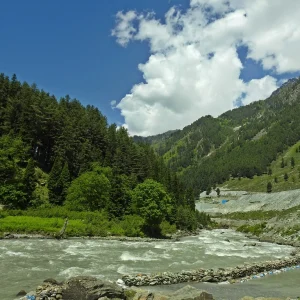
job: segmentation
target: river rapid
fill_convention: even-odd
[[[270,260],[287,256],[292,251],[292,247],[259,242],[254,247],[246,245],[254,241],[246,238],[243,234],[228,230],[215,230],[211,231],[203,231],[197,236],[187,237],[175,242],[166,240],[151,242],[125,242],[113,240],[84,239],[52,240],[21,239],[13,240],[0,240],[0,300],[14,300],[17,292],[22,289],[28,291],[32,290],[45,279],[50,277],[59,280],[64,280],[70,277],[80,275],[88,275],[113,280],[121,278],[123,274],[152,273],[167,271],[176,272],[201,268],[231,267],[248,262],[254,262]],[[210,289],[217,299],[228,299],[219,297],[226,291],[233,291],[230,299],[238,299],[246,294],[240,289],[246,289],[256,283],[256,291],[266,292],[268,285],[275,281],[271,277],[281,276],[282,290],[283,295],[295,297],[296,289],[294,293],[287,294],[286,285],[291,285],[295,280],[295,285],[299,285],[300,271],[294,270],[264,279],[246,283],[226,286],[225,285],[197,284],[202,288]],[[157,287],[157,289],[171,290],[176,287]],[[272,289],[268,295],[272,296]],[[281,286],[276,283],[277,289]],[[276,295],[281,292],[277,291]]]

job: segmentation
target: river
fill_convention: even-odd
[[[32,290],[45,279],[50,277],[59,280],[63,280],[72,276],[81,275],[89,275],[114,280],[121,278],[122,274],[151,273],[167,271],[175,272],[200,268],[213,268],[234,266],[248,262],[265,261],[288,256],[293,247],[258,242],[256,247],[243,245],[252,242],[242,234],[229,230],[214,230],[212,231],[202,231],[200,235],[184,238],[177,242],[168,241],[146,242],[124,242],[112,240],[83,239],[51,240],[20,239],[16,240],[0,240],[0,300],[14,300],[17,292],[22,289],[28,291]],[[295,270],[290,272],[250,281],[242,284],[226,285],[198,284],[199,287],[212,291],[216,299],[238,299],[246,294],[248,290],[253,292],[253,284],[256,292],[268,296],[281,295],[295,297],[300,294],[299,279],[300,271]],[[176,288],[174,286],[155,288],[168,290]],[[227,292],[231,294],[230,298],[222,298]],[[295,289],[289,289],[291,285],[295,285]],[[272,285],[276,286],[275,291]]]

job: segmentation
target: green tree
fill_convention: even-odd
[[[195,198],[194,193],[192,188],[188,188],[186,191],[185,198],[185,203],[189,208],[190,206],[190,209],[194,211],[195,209]]]
[[[3,204],[10,208],[15,209],[24,209],[27,207],[28,201],[27,195],[24,191],[24,186],[21,184],[3,184],[5,185],[0,185],[0,194],[1,204]]]
[[[189,207],[185,206],[180,206],[177,211],[176,222],[176,224],[177,228],[182,229],[193,231],[194,230],[198,227],[197,224],[197,219],[195,213],[195,211],[192,211]]]
[[[61,159],[58,157],[57,156],[52,167],[51,171],[49,175],[48,185],[49,195],[49,202],[52,204],[58,204],[60,201],[60,197],[59,199],[60,194],[60,190],[58,187],[58,183],[62,169],[62,166]]]
[[[276,175],[274,178],[274,182],[277,183],[278,183],[278,179]]]
[[[271,176],[272,174],[272,169],[270,168],[268,168],[268,175]]]
[[[25,170],[24,177],[23,181],[24,181],[25,192],[26,192],[28,198],[28,202],[30,202],[32,199],[33,193],[36,187],[35,170],[35,164],[33,159],[31,157],[28,162],[27,166]]]
[[[289,176],[288,175],[286,172],[284,175],[284,180],[287,181],[288,181]]]
[[[156,235],[160,233],[160,229],[159,226],[163,219],[168,218],[171,213],[172,209],[172,202],[171,198],[166,191],[163,185],[151,179],[147,179],[147,180],[140,184],[136,186],[132,193],[132,208],[133,212],[140,216],[144,218],[145,222],[146,230],[150,235]]]
[[[218,198],[220,195],[220,189],[218,188],[216,190]]]
[[[273,183],[269,182],[267,184],[267,193],[271,193],[272,191],[272,184]]]
[[[124,216],[128,209],[129,209],[131,201],[131,192],[133,185],[133,183],[130,177],[125,175],[117,175],[112,178],[111,185],[112,185],[110,198],[111,200],[108,209],[108,211],[111,217],[119,217],[117,218]]]
[[[213,189],[209,186],[206,190],[206,195],[210,195],[210,194],[212,190]]]
[[[59,178],[56,185],[57,196],[58,202],[57,200],[57,204],[62,204],[65,200],[67,195],[67,191],[70,185],[71,180],[69,171],[68,164],[66,161],[62,170]]]
[[[68,190],[65,204],[68,209],[78,211],[82,211],[86,210],[93,211],[97,210],[106,209],[110,199],[111,184],[107,177],[103,174],[99,174],[96,172],[86,172],[81,175],[72,182]]]
[[[294,157],[291,157],[291,167],[294,168],[295,166],[295,161]]]
[[[281,168],[284,168],[285,166],[285,162],[283,157],[281,163]]]

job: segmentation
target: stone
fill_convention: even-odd
[[[46,279],[42,282],[47,283],[49,283],[53,285],[57,285],[58,283],[55,279],[51,278],[47,278],[49,279]]]
[[[19,296],[24,296],[28,293],[24,290],[22,290],[16,294],[17,298]]]
[[[204,277],[203,277],[201,281],[204,282],[210,282],[214,279],[210,276],[206,276]]]
[[[87,276],[79,276],[70,279],[65,285],[64,290],[63,288],[62,296],[64,300],[97,300],[102,297],[106,297],[110,299],[114,298],[119,299],[125,299],[124,290],[120,287],[117,284],[102,280],[93,277]]]
[[[212,294],[210,294],[205,291],[199,290],[191,286],[188,285],[178,290],[172,294],[170,298],[173,300],[214,300]]]
[[[281,298],[267,298],[261,297],[255,298],[247,296],[245,297],[244,297],[240,300],[285,300]]]

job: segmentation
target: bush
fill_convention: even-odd
[[[191,230],[191,231],[196,229],[198,227],[197,225],[197,221],[196,216],[194,211],[193,211],[188,207],[180,206],[177,211],[176,224],[177,228],[182,229]]]
[[[128,215],[124,217],[124,218],[120,223],[120,225],[123,230],[125,235],[131,237],[142,237],[144,236],[143,229],[145,222],[145,220],[139,216],[137,215]]]
[[[249,233],[253,235],[258,236],[263,233],[266,227],[267,222],[263,222],[263,223],[252,225],[247,225],[245,224],[237,228],[237,231],[245,233]]]
[[[160,225],[161,235],[165,237],[173,234],[176,233],[177,230],[175,225],[174,224],[172,225],[167,221],[164,220]]]

